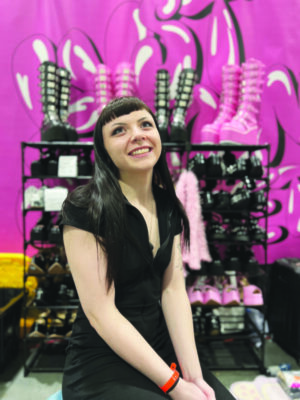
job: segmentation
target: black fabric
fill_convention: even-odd
[[[149,242],[148,231],[143,215],[125,199],[128,222],[132,234],[144,252],[139,251],[131,240],[127,240],[123,253],[123,263],[115,283],[115,302],[118,309],[133,325],[156,351],[169,365],[173,362],[178,364],[163,315],[160,302],[162,279],[164,272],[170,261],[174,236],[180,233],[182,229],[179,218],[171,206],[165,191],[155,186],[154,193],[157,209],[160,238],[160,246],[154,258],[152,254],[152,246]],[[72,334],[68,348],[63,378],[63,400],[116,400],[137,399],[150,400],[171,398],[166,395],[151,381],[145,376],[133,368],[116,354],[110,348],[91,326],[83,311],[79,305],[77,317],[73,325]],[[86,209],[76,207],[66,201],[64,208],[61,228],[65,225],[70,225],[91,232]],[[234,398],[225,396],[226,390],[222,387],[225,391],[218,399],[227,400]],[[100,225],[99,232],[103,231]]]

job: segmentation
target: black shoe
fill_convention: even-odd
[[[216,177],[218,178],[223,176],[224,174],[224,170],[222,161],[222,157],[218,154],[212,154],[207,158],[206,163],[206,175],[209,177]]]
[[[78,141],[78,135],[74,127],[68,122],[69,112],[70,93],[71,83],[71,73],[65,68],[57,68],[56,73],[59,79],[59,83],[58,106],[58,111],[59,117],[64,126],[66,130],[66,137],[67,141]]]
[[[37,241],[44,242],[48,240],[48,234],[50,230],[50,226],[52,225],[52,218],[50,213],[48,212],[44,212],[42,216],[38,221],[31,231],[30,236],[31,243],[32,242]]]
[[[264,190],[258,190],[260,191],[255,191],[251,193],[251,200],[250,204],[251,210],[253,210],[262,211],[266,209],[267,205],[267,201]]]
[[[59,78],[56,73],[57,66],[54,62],[46,61],[41,64],[39,68],[40,73],[39,77],[40,79],[41,93],[42,97],[41,100],[43,105],[42,109],[44,116],[41,128],[41,137],[42,141],[68,141],[67,133],[67,129],[60,119],[58,108],[59,96]]]
[[[249,243],[250,239],[250,238],[247,227],[245,225],[245,221],[241,220],[234,220],[229,228],[229,232],[228,233],[230,236],[231,240],[232,240],[239,243]]]
[[[169,134],[168,132],[170,111],[169,109],[170,105],[170,101],[169,84],[170,77],[168,71],[164,69],[159,69],[156,74],[156,80],[155,101],[156,117],[158,124],[159,131],[161,138],[161,142],[168,142],[169,138]]]
[[[197,177],[199,179],[204,178],[202,177],[206,175],[206,163],[204,155],[202,153],[198,153],[197,155],[190,160],[189,159],[188,165],[188,169],[192,171]]]
[[[249,210],[251,201],[251,192],[246,189],[242,188],[238,188],[231,196],[230,202],[233,210],[239,210],[243,211],[245,210]]]
[[[256,241],[264,241],[266,237],[266,231],[262,227],[258,225],[258,221],[255,219],[251,219],[249,223],[249,232],[251,240]]]
[[[91,176],[93,172],[93,165],[91,159],[91,151],[89,148],[88,150],[84,150],[84,151],[83,155],[80,156],[78,162],[78,176]]]
[[[187,142],[189,139],[186,125],[185,121],[186,113],[191,101],[193,88],[196,81],[196,74],[195,70],[191,69],[183,69],[179,75],[179,79],[175,101],[175,106],[173,112],[172,111],[171,125],[170,142]]]
[[[257,157],[253,155],[247,161],[247,168],[249,177],[258,179],[262,177],[264,172],[263,169],[261,162]]]
[[[225,211],[230,209],[231,201],[231,197],[230,193],[222,190],[221,191],[213,192],[214,205],[214,209],[216,210],[220,210]]]

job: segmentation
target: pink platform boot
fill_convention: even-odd
[[[136,93],[136,77],[133,68],[132,64],[128,62],[121,62],[117,64],[117,65],[113,75],[115,92],[115,96],[117,97],[130,96],[134,96]]]
[[[239,96],[239,92],[241,72],[241,68],[237,65],[224,65],[222,69],[222,90],[220,100],[219,112],[215,120],[211,124],[207,124],[203,126],[200,137],[201,143],[219,143],[219,138],[220,128],[225,122],[230,121],[235,114],[237,109]]]
[[[236,114],[230,121],[223,124],[220,130],[220,143],[233,143],[249,145],[253,145],[258,144],[261,131],[261,127],[259,123],[259,117],[262,91],[264,82],[265,66],[259,60],[251,59],[242,65],[242,78],[240,86],[240,95],[238,109]]]
[[[97,102],[98,108],[98,114],[100,114],[103,109],[114,96],[114,91],[112,79],[112,74],[111,70],[107,65],[103,64],[97,64],[97,72],[95,76],[95,97]]]

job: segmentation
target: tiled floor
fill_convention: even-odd
[[[62,373],[31,373],[26,377],[24,377],[24,370],[22,364],[22,351],[19,356],[8,365],[0,376],[0,399],[7,400],[45,400],[60,388],[61,385]],[[265,366],[277,365],[290,362],[292,369],[299,369],[299,367],[293,358],[288,355],[272,341],[268,340],[265,347]],[[229,370],[225,371],[213,371],[223,384],[228,388],[234,382],[242,380],[253,380],[256,376],[260,374],[260,370]]]

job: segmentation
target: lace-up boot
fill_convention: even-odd
[[[242,65],[242,77],[240,87],[239,103],[237,113],[230,121],[223,124],[220,131],[220,143],[236,143],[248,145],[253,145],[258,144],[261,131],[259,121],[260,107],[264,81],[265,69],[264,64],[259,61],[254,59],[251,59]]]
[[[225,65],[222,69],[222,89],[220,99],[219,111],[217,116],[211,124],[207,124],[203,126],[201,133],[201,143],[219,143],[219,135],[221,126],[226,122],[230,121],[235,114],[237,109],[239,96],[239,92],[241,73],[241,68],[237,65]]]

